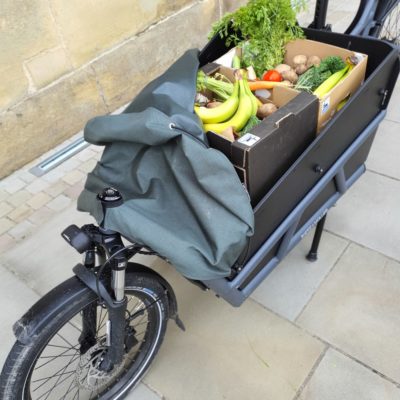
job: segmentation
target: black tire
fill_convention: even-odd
[[[136,317],[131,325],[136,328],[135,336],[139,343],[130,349],[135,351],[133,356],[126,355],[121,367],[114,370],[115,376],[109,376],[103,381],[97,377],[89,379],[89,373],[96,357],[104,347],[104,330],[101,319],[108,320],[99,312],[107,312],[98,302],[97,296],[89,289],[84,290],[79,299],[69,303],[58,316],[39,332],[33,343],[26,345],[16,341],[4,365],[0,379],[0,400],[33,400],[78,399],[83,400],[96,399],[109,400],[122,399],[141,379],[147,370],[160,347],[164,338],[168,317],[168,302],[164,288],[149,274],[126,273],[126,294],[129,299],[136,299],[139,305],[135,306],[134,313],[139,309],[144,309],[142,321],[147,315],[147,321],[140,323]],[[71,338],[80,335],[74,331],[79,329],[79,313],[91,305],[97,311],[97,343],[81,356],[79,349],[79,342],[73,342]],[[140,325],[145,325],[143,338],[138,334]],[[98,391],[91,391],[92,385],[99,385]],[[64,393],[59,387],[63,385],[68,389]],[[82,285],[77,284],[77,290],[82,290]],[[59,364],[67,366],[60,369]],[[49,391],[56,382],[56,387]],[[45,378],[40,377],[44,372]]]
[[[375,37],[384,40],[388,41],[400,47],[400,1],[396,0],[392,0],[387,2],[387,8],[380,10],[381,17],[379,16],[381,20],[380,25],[376,28],[372,30],[371,34]]]

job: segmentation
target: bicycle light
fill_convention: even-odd
[[[91,240],[89,236],[76,225],[69,225],[61,234],[61,236],[74,248],[80,253],[83,253],[91,248]]]

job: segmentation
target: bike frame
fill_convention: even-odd
[[[382,22],[391,11],[397,4],[399,0],[361,0],[356,14],[352,22],[346,30],[346,34],[366,36],[376,36],[379,32],[382,26]],[[326,24],[326,19],[328,10],[329,0],[317,0],[316,3],[313,22],[309,26],[309,28],[324,30],[331,30],[331,26]]]

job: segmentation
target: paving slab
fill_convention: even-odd
[[[129,393],[125,399],[128,400],[161,400],[161,397],[160,397],[146,386],[145,385],[141,383],[133,390]]]
[[[177,296],[180,315],[186,327],[186,332],[180,331],[173,322],[169,324],[165,341],[145,381],[168,399],[179,400],[216,400],[227,399],[231,400],[258,399],[291,400],[324,349],[324,345],[292,324],[270,312],[250,299],[239,308],[234,308],[211,293],[202,291],[188,282],[174,271],[172,267],[164,263],[157,263],[157,270],[163,274],[172,285]]]
[[[351,244],[328,277],[319,288],[315,295],[297,320],[297,324],[366,364],[394,380],[400,383],[400,364],[399,360],[400,350],[400,264],[380,254],[357,245]]]
[[[309,262],[305,257],[310,248],[314,232],[314,230],[303,239],[257,289],[251,297],[266,307],[288,319],[294,321],[327,275],[348,244],[348,242],[324,231],[320,245],[318,260],[315,262]]]
[[[399,244],[400,232],[400,181],[367,171],[354,185],[338,202],[337,206],[330,210],[326,226],[327,230],[349,239],[400,261],[400,248]]]
[[[349,358],[334,350],[329,349],[310,380],[302,392],[299,398],[301,400],[400,400],[400,389],[392,383],[382,378],[375,373]]]
[[[76,263],[81,262],[81,258],[79,254],[63,240],[60,234],[70,224],[82,225],[86,223],[94,223],[94,219],[85,213],[78,212],[75,205],[72,205],[49,220],[48,222],[44,221],[34,234],[17,245],[13,248],[2,255],[2,263],[15,272],[33,289],[38,293],[43,294],[64,280],[72,276],[72,268]]]
[[[388,120],[383,120],[379,128],[370,152],[366,165],[369,170],[383,174],[396,179],[400,181],[400,158],[398,153],[400,148],[400,122],[395,122]]]
[[[31,289],[21,282],[17,276],[7,270],[4,266],[0,264],[0,296],[2,309],[3,311],[0,317],[0,335],[1,339],[0,350],[0,368],[1,368],[5,360],[15,341],[15,338],[12,331],[13,324],[30,308],[32,304],[38,300],[38,295],[34,293]]]

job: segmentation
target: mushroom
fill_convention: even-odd
[[[296,55],[293,59],[293,63],[295,66],[308,63],[307,62],[307,56],[303,55]]]
[[[320,62],[321,64],[321,59],[317,56],[310,56],[307,61],[307,68],[309,68],[315,65],[315,66],[319,66]]]
[[[307,67],[305,64],[300,64],[295,67],[295,71],[297,75],[300,75],[307,71],[308,68]]]

